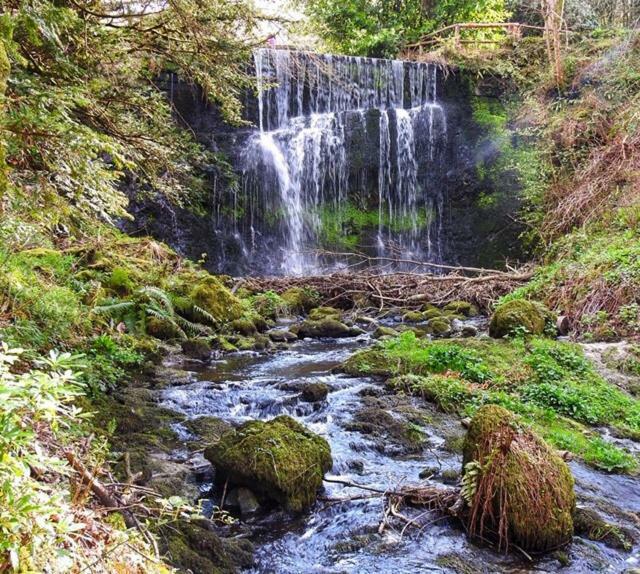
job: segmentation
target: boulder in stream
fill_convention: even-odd
[[[279,503],[290,511],[300,511],[312,505],[322,484],[324,474],[331,469],[333,463],[329,445],[325,439],[309,431],[291,417],[280,416],[268,422],[252,421],[245,423],[236,430],[224,434],[219,441],[205,450],[205,457],[215,466],[218,481],[228,480],[232,485],[245,486],[253,491]]]
[[[363,331],[350,327],[334,318],[330,317],[325,319],[315,320],[307,319],[297,327],[297,334],[299,338],[341,338],[355,336]]]
[[[463,494],[470,508],[467,527],[471,538],[494,540],[500,549],[507,549],[514,544],[526,551],[540,552],[556,548],[570,541],[573,535],[573,515],[575,507],[574,479],[566,463],[537,435],[522,425],[514,414],[497,405],[488,405],[480,408],[472,420],[465,440],[463,452]]]

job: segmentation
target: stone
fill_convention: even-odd
[[[452,313],[466,317],[473,317],[478,315],[478,310],[476,306],[468,302],[464,301],[453,301],[448,304],[444,307],[444,311]]]
[[[574,479],[566,463],[537,435],[522,424],[514,414],[497,405],[487,405],[478,409],[470,424],[463,448],[463,493],[470,508],[467,521],[468,534],[473,538],[494,540],[500,549],[507,549],[513,543],[526,551],[543,552],[556,548],[570,541],[573,535],[573,515],[575,507]]]
[[[432,319],[427,323],[427,327],[430,332],[435,336],[444,338],[450,336],[452,332],[451,322],[446,317],[440,317],[438,318]]]
[[[475,326],[471,325],[464,325],[461,330],[460,333],[462,337],[467,338],[476,337],[478,333],[478,330]]]
[[[191,358],[204,361],[209,360],[211,353],[211,347],[207,339],[203,338],[196,338],[190,339],[181,342],[181,347],[184,354]]]
[[[217,481],[222,482],[228,480],[231,485],[245,486],[253,491],[281,504],[285,509],[292,511],[302,511],[313,504],[322,485],[324,474],[330,470],[333,464],[329,445],[326,440],[310,431],[289,416],[281,416],[269,421],[252,421],[245,423],[235,430],[225,433],[218,442],[205,449],[205,456],[215,467]]]
[[[555,326],[556,320],[555,315],[539,302],[523,300],[512,300],[499,306],[495,311],[492,317],[489,328],[489,333],[491,337],[498,338],[520,334],[540,335],[544,333],[545,329],[548,324]]]
[[[425,320],[423,314],[417,311],[410,311],[406,313],[402,316],[403,322],[410,323],[417,323],[421,322]]]
[[[318,307],[311,310],[308,315],[308,318],[313,321],[318,321],[327,318],[331,318],[335,319],[339,321],[341,319],[342,313],[340,310],[332,307]]]
[[[373,334],[373,338],[378,339],[384,337],[394,337],[398,335],[398,333],[395,329],[388,327],[384,326],[380,326],[376,328]]]
[[[422,480],[427,480],[438,475],[439,471],[439,467],[434,466],[430,466],[425,468],[419,473],[419,478]]]
[[[233,491],[234,497],[242,518],[246,519],[256,514],[260,510],[261,506],[256,496],[250,489],[243,487],[239,487]]]
[[[340,338],[353,336],[353,332],[351,328],[337,320],[332,318],[326,318],[316,321],[307,319],[299,325],[297,334],[299,338]]]
[[[328,394],[330,388],[327,384],[319,382],[305,384],[302,389],[302,400],[306,402],[319,402],[325,400]]]
[[[435,307],[430,307],[424,311],[422,315],[423,315],[424,320],[428,320],[436,318],[442,316],[442,312],[438,309]]]
[[[257,329],[254,323],[251,319],[247,318],[241,318],[231,321],[230,326],[231,330],[244,336],[248,337],[253,335],[257,333]]]
[[[294,333],[287,329],[276,329],[268,332],[267,334],[273,342],[292,342],[298,339],[298,336]]]

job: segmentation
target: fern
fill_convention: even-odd
[[[478,481],[482,468],[480,464],[476,461],[470,461],[464,468],[464,474],[462,480],[461,495],[469,506],[471,505],[476,493]]]

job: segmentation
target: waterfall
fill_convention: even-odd
[[[436,100],[437,68],[430,64],[259,48],[254,54],[257,93],[256,132],[248,140],[242,162],[241,206],[233,214],[244,220],[246,242],[250,242],[251,257],[260,267],[268,259],[273,270],[289,274],[313,273],[340,261],[316,254],[319,249],[356,249],[363,252],[435,260],[441,256],[443,190],[439,182],[447,139],[445,111]]]

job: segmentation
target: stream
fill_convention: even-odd
[[[372,342],[366,334],[355,338],[332,340],[301,341],[273,354],[235,353],[206,365],[189,366],[194,380],[187,385],[171,386],[162,391],[162,405],[191,417],[216,416],[235,424],[252,419],[266,420],[287,413],[330,442],[334,464],[332,472],[327,478],[349,481],[381,489],[420,483],[419,473],[428,468],[438,469],[433,480],[441,483],[448,470],[460,470],[461,456],[447,446],[450,441],[465,434],[458,418],[440,413],[424,401],[389,394],[380,381],[370,378],[356,378],[335,372],[335,368],[352,353]],[[508,572],[621,572],[639,565],[640,555],[613,550],[601,544],[576,537],[567,552],[570,560],[566,567],[553,555],[531,562],[516,554],[502,555],[467,542],[463,531],[448,519],[432,517],[422,511],[403,509],[410,516],[419,518],[423,528],[408,528],[402,533],[403,524],[394,522],[379,535],[378,528],[384,515],[382,497],[362,498],[364,491],[327,481],[322,497],[311,511],[299,517],[276,511],[247,520],[257,549],[255,566],[250,572],[257,574],[347,574],[437,572],[479,573]],[[603,474],[576,462],[571,463],[580,504],[596,508],[613,522],[633,528],[640,512],[640,492],[636,477]],[[422,446],[407,449],[393,437],[367,432],[353,425],[354,419],[365,420],[372,404],[396,418],[421,416]],[[303,402],[295,384],[302,382],[323,382],[331,388],[326,400],[318,403]],[[201,490],[210,497],[211,483],[201,485]],[[214,496],[209,505],[220,503]]]

